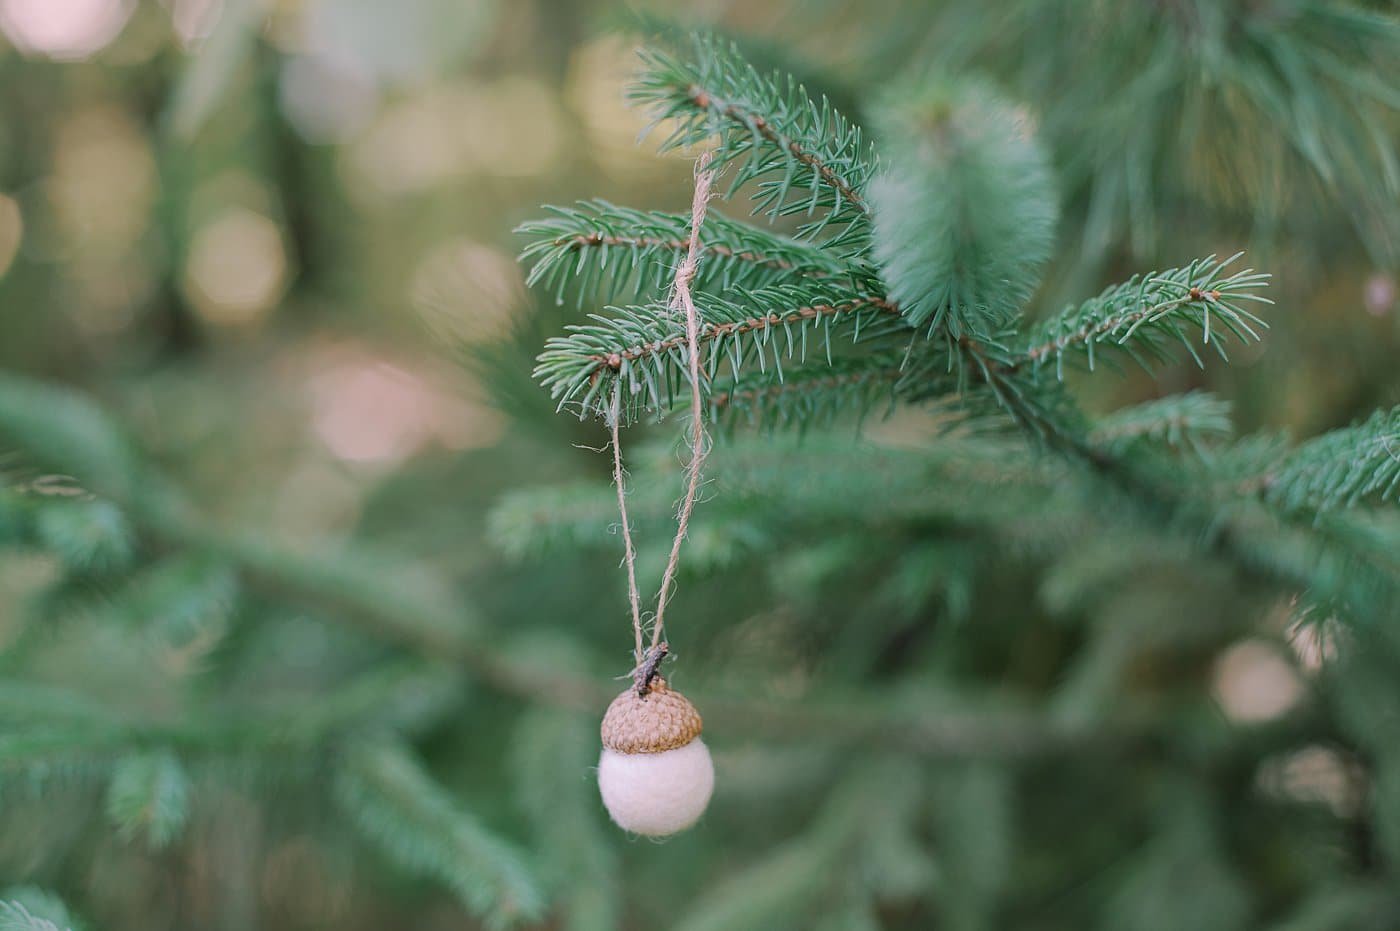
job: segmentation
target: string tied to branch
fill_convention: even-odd
[[[715,174],[711,166],[713,154],[705,151],[697,160],[689,233],[685,255],[676,268],[669,303],[672,312],[682,314],[685,327],[685,347],[690,396],[689,460],[685,469],[685,491],[677,509],[677,527],[657,596],[649,645],[644,647],[645,637],[639,590],[636,575],[636,553],[626,501],[625,475],[620,436],[623,411],[620,378],[615,383],[608,419],[613,457],[613,476],[620,514],[634,641],[634,667],[631,673],[637,697],[645,697],[669,650],[665,637],[665,613],[677,574],[681,553],[697,498],[709,442],[705,428],[700,335],[702,320],[691,290],[701,256],[700,234],[712,191]]]

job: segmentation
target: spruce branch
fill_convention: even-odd
[[[132,558],[133,544],[131,532],[124,514],[110,501],[99,499],[50,498],[37,502],[31,512],[34,542],[58,557],[68,569],[77,571],[118,569],[127,565]]]
[[[839,697],[825,703],[756,703],[716,693],[694,696],[710,720],[737,731],[788,739],[804,734],[857,744],[894,747],[934,757],[1028,756],[1060,753],[1100,741],[1120,742],[1141,733],[1142,724],[1126,721],[1090,732],[1061,726],[1032,713],[971,710],[926,712],[913,707],[892,715],[884,697],[857,704]],[[436,624],[405,623],[404,609],[419,610],[407,602],[368,593],[368,585],[325,584],[343,575],[319,570],[309,576],[302,571],[304,556],[261,539],[260,549],[245,568],[246,583],[298,602],[331,608],[333,618],[356,621],[364,629],[413,649],[434,661],[453,659],[487,687],[531,703],[544,703],[593,714],[616,695],[615,683],[561,666],[542,669],[538,655],[518,656],[479,637],[443,639]],[[967,497],[923,476],[908,476],[908,497],[893,501],[887,484],[850,503],[850,513],[868,516],[872,502],[905,513],[951,513],[952,499]],[[828,476],[818,475],[804,487],[792,487],[791,452],[762,449],[770,479],[766,487],[790,492],[793,510],[801,512],[803,501],[833,500]],[[246,535],[224,533],[202,524],[198,530],[178,528],[167,520],[161,524],[161,538],[169,542],[198,540],[201,547],[232,557],[251,557]],[[936,457],[960,478],[984,476],[1006,467],[1008,450],[991,446],[973,462],[962,446],[950,446]],[[872,474],[889,477],[890,468],[847,441],[828,454],[846,456],[847,474],[836,485],[847,490],[858,475],[867,487]],[[227,739],[222,731],[201,725],[172,733],[161,729],[151,738],[180,747],[182,741],[198,746]],[[1003,514],[1017,505],[988,495],[982,504]],[[657,516],[666,515],[673,499],[671,490],[655,498]],[[614,511],[609,488],[601,487],[599,513]],[[257,724],[247,731],[282,738],[284,730]],[[944,501],[920,506],[914,499],[919,494]],[[590,528],[604,528],[605,522],[587,517]],[[540,690],[542,678],[550,682],[550,689]],[[964,512],[970,503],[962,500],[957,511]],[[117,746],[131,745],[124,739],[112,741]],[[904,458],[890,450],[885,457]]]
[[[885,351],[805,365],[799,368],[746,374],[741,377],[718,380],[710,398],[712,418],[732,428],[741,423],[764,429],[794,426],[803,431],[847,417],[860,421],[882,407],[887,415],[898,403],[919,403],[939,399],[955,399],[964,413],[986,413],[985,393],[961,379],[956,371],[951,371],[944,352],[917,352],[912,344],[901,351]]]
[[[163,848],[178,836],[188,816],[189,796],[188,778],[177,757],[169,750],[131,755],[119,762],[112,776],[107,799],[107,812],[123,836],[129,839],[139,834],[144,836],[151,850]]]
[[[45,931],[52,931],[55,927],[61,931],[88,931],[88,927],[74,916],[65,901],[53,892],[38,885],[11,885],[3,892],[3,900],[10,906],[21,906],[28,911],[30,918],[42,920]],[[7,927],[0,919],[0,929]],[[23,931],[33,931],[27,927]]]
[[[1379,630],[1388,624],[1400,623],[1400,523],[1395,514],[1356,509],[1291,513],[1275,517],[1286,534],[1281,540],[1265,539],[1255,540],[1255,552],[1264,564],[1279,567],[1284,572],[1305,573],[1310,583],[1302,591],[1300,614],[1314,613],[1321,617],[1346,619]]]
[[[438,667],[403,663],[343,684],[329,697],[287,709],[248,711],[224,708],[192,708],[178,717],[145,717],[112,707],[71,690],[12,680],[0,688],[0,773],[21,773],[33,777],[65,771],[109,775],[129,766],[128,783],[111,789],[121,800],[111,800],[113,816],[146,817],[138,798],[144,794],[138,786],[151,780],[164,782],[167,791],[176,781],[167,768],[132,762],[171,753],[183,760],[236,757],[270,766],[291,759],[308,759],[343,739],[346,732],[370,728],[398,731],[450,705],[459,680]]]
[[[1204,477],[1189,469],[1184,480],[1178,463],[1149,450],[1095,441],[1076,406],[1066,399],[1046,405],[1024,390],[1025,374],[988,366],[996,392],[1016,420],[1046,446],[1113,491],[1141,519],[1196,541],[1204,551],[1230,563],[1243,577],[1329,605],[1330,611],[1355,621],[1368,620],[1393,611],[1400,594],[1400,564],[1384,556],[1387,546],[1357,526],[1291,512],[1266,499],[1271,508],[1258,508],[1256,490],[1238,485],[1221,492],[1207,468]]]
[[[593,484],[576,484],[511,490],[502,495],[489,512],[486,533],[492,544],[509,559],[520,560],[556,549],[564,551],[606,547],[615,548],[619,527],[616,499]],[[668,517],[668,506],[673,497],[670,487],[661,492],[629,482],[629,515],[633,526],[657,526]]]
[[[1148,440],[1174,447],[1186,447],[1197,451],[1208,441],[1227,437],[1232,433],[1231,403],[1206,392],[1197,391],[1167,397],[1120,409],[1095,421],[1089,433],[1089,440],[1095,445],[1120,451],[1142,440]]]
[[[405,748],[386,742],[360,744],[347,751],[335,784],[335,801],[358,828],[404,869],[434,878],[448,886],[471,913],[483,919],[490,927],[501,928],[539,919],[545,910],[543,895],[523,856],[514,846],[486,829],[432,778]]]
[[[1167,723],[1123,718],[1087,729],[1051,720],[1033,712],[982,708],[929,710],[905,701],[891,703],[888,696],[831,696],[826,701],[758,702],[716,693],[698,693],[694,699],[720,728],[788,740],[808,736],[871,747],[888,747],[936,758],[1015,758],[1075,752],[1100,744],[1122,746]],[[835,479],[819,472],[801,486],[792,484],[792,450],[765,445],[751,451],[765,460],[752,474],[764,490],[748,497],[740,487],[737,502],[776,501],[775,491],[789,495],[787,510],[800,515],[815,501],[838,504],[851,518],[869,519],[871,505],[883,506],[893,515],[944,514],[956,519],[971,507],[997,512],[1003,522],[1011,512],[1024,516],[1027,506],[1046,507],[1059,483],[1042,474],[1008,487],[1002,474],[1012,462],[1019,475],[1035,466],[1022,460],[1023,450],[1006,444],[964,440],[919,453],[944,468],[948,481],[910,472],[898,489],[887,481],[897,474],[884,459],[907,460],[914,454],[890,450],[873,452],[850,443],[830,443],[821,458],[845,460],[845,475]],[[337,573],[303,577],[295,552],[264,541],[249,581],[272,585],[271,591],[310,604],[333,607],[336,617],[355,615],[365,629],[412,648],[435,661],[454,659],[485,686],[533,704],[544,703],[593,714],[616,694],[616,684],[561,665],[542,669],[538,654],[519,655],[474,636],[445,641],[433,629],[403,624],[399,601],[367,594],[365,585],[327,587],[321,579],[342,577]],[[223,746],[229,732],[198,723],[172,733],[162,729],[148,738],[177,747]],[[177,532],[167,523],[162,526],[165,539],[199,539],[215,552],[248,553],[247,546],[221,546],[219,532],[206,527],[196,536]],[[284,729],[251,723],[231,731],[255,741],[258,736],[285,739]],[[965,481],[989,482],[1001,491],[967,499]],[[658,514],[668,510],[672,493],[658,499]],[[607,507],[611,491],[601,486],[598,499]],[[847,494],[852,487],[868,489],[857,501]],[[1023,499],[1006,493],[1018,489],[1027,492]],[[726,475],[735,464],[725,462]],[[551,688],[539,689],[543,678]]]
[[[891,408],[896,399],[895,389],[903,374],[899,357],[883,357],[835,360],[829,365],[816,364],[780,373],[775,371],[722,380],[713,387],[709,400],[711,416],[716,422],[731,427],[740,422],[768,429],[795,424],[803,430],[832,421],[843,414],[854,414],[860,419],[877,407]]]
[[[127,504],[131,523],[143,537],[163,547],[194,549],[237,568],[243,585],[267,595],[313,607],[436,661],[452,659],[487,687],[532,703],[544,702],[593,713],[616,694],[614,683],[565,668],[541,670],[538,656],[519,657],[486,640],[465,617],[460,601],[433,597],[435,587],[384,580],[395,575],[382,557],[329,552],[313,557],[257,534],[228,531],[203,521],[166,489]],[[932,712],[903,704],[893,716],[886,696],[873,697],[869,705],[838,697],[828,702],[763,703],[712,694],[695,696],[710,719],[739,731],[789,739],[804,734],[859,744],[897,747],[928,756],[1019,756],[1063,752],[1097,741],[1120,742],[1142,733],[1143,723],[1127,721],[1091,732],[1059,726],[1032,713]],[[748,495],[741,484],[733,498],[739,502],[783,502],[791,514],[805,514],[821,501],[826,514],[869,520],[872,505],[903,514],[965,515],[980,502],[967,500],[963,481],[989,481],[1013,462],[1024,472],[1023,449],[944,443],[930,453],[943,463],[948,479],[894,467],[908,456],[893,450],[875,453],[846,442],[822,452],[821,458],[845,463],[843,475],[818,471],[794,484],[791,450],[766,444],[746,470],[754,482]],[[83,718],[78,724],[9,729],[0,740],[0,759],[10,766],[96,758],[108,762],[134,749],[167,746],[182,754],[261,748],[273,751],[333,733],[318,726],[311,736],[284,722],[249,719],[131,722],[45,700],[26,702],[28,709],[64,709]],[[1002,514],[1023,507],[1004,492],[1019,487],[1042,506],[1058,483],[1033,485],[1034,478],[1008,485],[999,480],[1000,495],[983,495],[981,505]],[[98,435],[106,437],[115,429],[95,405],[71,393],[43,387],[41,395],[55,394],[86,410],[82,422],[99,424]],[[93,452],[82,429],[66,433],[63,443],[85,458]],[[1284,575],[1306,588],[1307,567],[1290,563],[1273,577]],[[981,352],[989,372],[1004,364],[1005,351]],[[143,488],[160,486],[144,467],[139,480]],[[327,711],[325,728],[347,719]],[[725,461],[724,472],[742,474],[734,461]],[[552,683],[548,691],[538,688],[543,675]]]
[[[1394,602],[1382,593],[1400,594],[1400,566],[1375,566],[1375,553],[1358,544],[1355,535],[1329,533],[1315,521],[1310,524],[1286,513],[1259,513],[1249,493],[1236,488],[1222,498],[1214,494],[1210,484],[1180,480],[1179,468],[1151,452],[1094,441],[1087,419],[1067,395],[1017,369],[1017,357],[998,346],[986,346],[964,339],[958,346],[971,362],[967,367],[983,379],[1009,414],[1034,438],[1114,492],[1143,519],[1197,539],[1207,551],[1231,563],[1246,577],[1312,597],[1322,597],[1352,619],[1366,618]],[[1365,572],[1336,571],[1336,565],[1364,566]],[[1278,550],[1303,549],[1303,556]]]
[[[922,840],[915,838],[911,823],[916,821],[920,798],[918,777],[910,774],[908,764],[880,761],[856,766],[843,776],[804,833],[738,869],[691,905],[679,931],[727,931],[781,927],[821,928],[819,915],[831,910],[833,895],[869,894],[897,874],[890,870],[849,871],[840,868],[845,862],[881,862],[867,847],[881,842],[898,851],[899,869],[916,877],[910,885],[926,895],[936,870]],[[891,824],[899,825],[898,833],[881,830]],[[918,894],[910,888],[905,898]]]
[[[1200,490],[1162,479],[1172,471],[1163,469],[1152,455],[1144,455],[1121,442],[1123,432],[1141,432],[1150,416],[1159,420],[1158,431],[1186,430],[1185,411],[1204,416],[1206,425],[1224,426],[1207,403],[1177,400],[1132,414],[1123,413],[1107,435],[1095,437],[1092,425],[1066,393],[1022,370],[1054,354],[1058,360],[1073,348],[1087,351],[1092,366],[1094,345],[1109,338],[1140,361],[1139,348],[1124,345],[1136,335],[1157,357],[1166,354],[1159,342],[1171,337],[1181,340],[1198,360],[1180,322],[1171,317],[1199,304],[1203,337],[1209,343],[1211,312],[1222,318],[1225,329],[1242,339],[1256,335],[1246,321],[1264,324],[1232,301],[1251,300],[1272,303],[1252,292],[1269,277],[1246,270],[1226,275],[1225,268],[1239,256],[1218,263],[1213,256],[1181,269],[1134,279],[1046,322],[1038,329],[1030,349],[1011,349],[1006,338],[983,343],[965,337],[956,344],[970,371],[987,385],[1001,405],[1029,435],[1118,492],[1147,518],[1191,529],[1213,550],[1249,575],[1266,577],[1270,582],[1306,592],[1317,580],[1310,566],[1286,565],[1259,559],[1251,537],[1255,529],[1247,522],[1234,524],[1208,515],[1221,503],[1207,499]],[[1168,413],[1164,429],[1159,418]]]
[[[974,380],[984,385],[1001,408],[1034,440],[1075,459],[1093,461],[1098,454],[1084,436],[1087,429],[1086,418],[1061,385],[1039,383],[1019,368],[1020,359],[1004,334],[1001,338],[983,342],[965,336],[955,342],[955,364],[963,383]]]
[[[1035,139],[1027,115],[980,84],[941,79],[902,84],[885,96],[873,116],[888,161],[870,189],[875,212],[873,248],[890,298],[899,303],[910,324],[955,340],[971,335],[983,340],[1012,323],[1038,282],[1040,268],[1050,255],[1058,207],[1048,156]]]
[[[1079,520],[1065,495],[1067,472],[1047,457],[1035,457],[1015,435],[975,433],[959,424],[925,449],[907,450],[880,447],[822,431],[803,438],[736,437],[718,447],[714,453],[726,492],[707,504],[705,533],[749,542],[760,552],[770,552],[775,538],[787,531],[808,540],[813,528],[844,520],[875,523],[932,521],[968,528],[995,528],[1010,520],[1041,521],[1047,526]],[[615,548],[615,510],[608,487],[588,483],[517,490],[503,497],[490,516],[491,541],[513,558],[545,557],[557,551]],[[634,452],[635,477],[630,509],[644,531],[664,525],[676,493],[667,468],[675,456],[669,443]]]
[[[208,638],[218,638],[227,626],[238,602],[237,576],[227,564],[181,553],[163,560],[132,574],[95,612],[117,623],[141,632],[156,645],[179,647]]]
[[[859,247],[868,235],[870,209],[865,199],[865,188],[875,168],[875,157],[861,130],[837,111],[825,97],[816,102],[790,75],[762,75],[740,55],[736,45],[711,35],[695,34],[683,56],[656,48],[642,51],[643,70],[629,91],[629,100],[651,108],[656,124],[673,118],[677,124],[661,146],[662,151],[695,144],[718,134],[716,168],[735,162],[740,166],[731,181],[731,193],[749,181],[757,182],[752,195],[755,213],[763,213],[772,219],[801,213],[810,218],[798,231],[801,238],[814,238],[833,228],[826,245]]]
[[[26,729],[59,729],[69,727],[84,729],[105,729],[119,726],[119,719],[114,709],[92,702],[64,689],[17,681],[0,682],[0,719],[6,731],[11,733]]]
[[[23,905],[17,902],[0,901],[0,931],[70,931],[49,920],[34,915]]]
[[[930,4],[919,1],[897,3],[869,75],[883,79],[886,61],[937,60],[956,70],[972,65],[1003,80],[1032,106],[1057,156],[1066,190],[1087,210],[1079,267],[1092,271],[1107,251],[1129,246],[1138,256],[1159,252],[1174,209],[1186,203],[1193,227],[1229,228],[1249,216],[1261,229],[1296,210],[1300,221],[1351,222],[1374,256],[1393,256],[1400,223],[1400,149],[1392,126],[1400,105],[1395,62],[1400,60],[1400,34],[1391,5],[1315,0],[1275,3],[1155,2],[1057,7],[1044,3],[1020,3],[1012,10],[969,2]],[[1101,54],[1084,55],[1086,40]]]
[[[1260,339],[1255,326],[1266,328],[1268,324],[1244,307],[1245,302],[1273,303],[1258,293],[1271,276],[1248,269],[1230,272],[1228,268],[1242,252],[1220,262],[1214,255],[1162,272],[1136,276],[1077,306],[1072,306],[1032,328],[1015,364],[1039,367],[1054,360],[1056,377],[1063,380],[1065,358],[1082,356],[1091,371],[1105,350],[1124,354],[1150,371],[1152,362],[1168,361],[1178,343],[1200,365],[1204,365],[1193,339],[1198,330],[1202,344],[1213,347],[1222,359],[1226,359],[1225,338],[1232,335],[1243,343]]]
[[[445,655],[455,655],[468,641],[475,620],[469,607],[463,605],[433,580],[402,571],[388,555],[365,547],[343,548],[313,553],[269,542],[264,534],[232,532],[213,526],[183,507],[144,509],[136,517],[147,535],[159,544],[196,550],[236,568],[243,586],[272,595],[314,593],[321,603],[331,606],[342,621],[364,623],[378,635],[392,641],[435,646]]]
[[[1400,495],[1400,406],[1387,411],[1378,411],[1361,423],[1325,434],[1302,445],[1286,457],[1263,478],[1262,485],[1268,502],[1291,511],[1311,509],[1322,511],[1355,506],[1367,499],[1386,501]]]
[[[136,454],[126,436],[104,415],[81,397],[19,376],[0,374],[0,453],[23,449],[23,463],[44,471],[57,472],[74,477],[86,490],[125,499],[140,492]]]
[[[516,231],[532,238],[520,258],[532,263],[526,285],[544,284],[561,303],[570,285],[579,303],[611,301],[664,291],[688,245],[689,218],[686,214],[635,210],[595,199],[570,207],[545,207],[552,216],[524,224]],[[859,274],[862,269],[820,247],[711,212],[708,216],[694,288],[700,291],[760,288],[803,277],[839,279]]]
[[[563,920],[559,927],[581,931],[622,927],[624,881],[618,851],[601,819],[593,781],[578,778],[597,764],[597,725],[592,716],[538,707],[523,714],[512,735],[510,760],[514,794],[532,827],[533,845],[545,873],[559,888],[550,890]]]
[[[750,364],[781,371],[784,359],[803,361],[814,346],[830,355],[834,341],[848,337],[853,343],[903,330],[896,307],[880,296],[844,293],[814,285],[766,288],[748,292],[737,301],[713,296],[704,298],[699,339],[705,351],[706,377],[713,380],[723,367],[736,378]],[[622,379],[623,404],[642,405],[658,411],[670,408],[685,376],[685,324],[662,303],[615,309],[616,317],[592,316],[594,323],[570,326],[568,335],[551,338],[539,358],[535,373],[561,407],[577,405],[581,416],[604,413],[611,397],[613,380]]]

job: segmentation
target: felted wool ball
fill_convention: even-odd
[[[714,771],[709,751],[701,739],[702,721],[694,706],[681,694],[669,688],[663,679],[656,678],[645,696],[639,697],[631,688],[621,694],[608,707],[601,730],[604,748],[599,761],[598,780],[603,802],[614,822],[627,831],[649,836],[666,836],[692,826],[705,811],[713,791]]]

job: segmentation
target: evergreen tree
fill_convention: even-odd
[[[1297,442],[1275,427],[1278,392],[1230,388],[1231,357],[1269,371],[1269,341],[1285,333],[1284,370],[1301,340],[1294,305],[1359,251],[1392,268],[1400,219],[1400,22],[1385,4],[890,3],[890,29],[861,17],[844,83],[763,46],[654,24],[628,98],[653,116],[662,151],[713,152],[724,193],[695,232],[689,215],[589,198],[521,225],[529,281],[559,302],[509,341],[472,353],[523,440],[491,463],[505,476],[461,492],[471,468],[388,481],[354,542],[298,548],[215,516],[179,472],[180,458],[76,390],[20,375],[0,375],[0,545],[37,580],[9,602],[0,696],[0,807],[55,815],[22,879],[57,886],[69,903],[27,886],[5,891],[0,929],[80,927],[83,862],[120,843],[138,863],[192,862],[255,806],[269,835],[314,846],[319,885],[354,889],[342,926],[374,927],[386,908],[442,893],[484,927],[1295,929],[1389,928],[1400,922],[1400,760],[1393,734],[1400,703],[1400,382],[1391,356],[1330,430]],[[520,482],[511,467],[573,441],[598,447],[609,416],[626,422],[629,503],[642,579],[660,578],[675,514],[689,385],[685,322],[670,305],[670,283],[693,231],[702,249],[694,285],[707,417],[716,432],[672,610],[670,675],[703,712],[718,774],[717,796],[701,826],[661,846],[631,842],[607,825],[592,780],[601,717],[631,647],[609,459],[586,451],[549,471],[557,483]],[[491,544],[448,569],[415,556],[472,535]],[[535,374],[556,406],[584,423],[561,425],[520,382],[542,331]],[[802,13],[844,40],[843,11],[814,1]],[[449,515],[453,484],[484,522]],[[409,525],[418,542],[404,555],[386,538]]]

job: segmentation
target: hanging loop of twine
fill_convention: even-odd
[[[635,551],[626,504],[625,473],[623,465],[620,438],[621,402],[621,384],[620,379],[615,386],[610,414],[608,420],[611,433],[611,444],[613,456],[613,477],[617,496],[624,547],[630,606],[635,639],[634,653],[635,661],[640,668],[643,660],[643,625],[641,616],[640,597],[636,579]]]
[[[690,458],[686,468],[686,489],[677,511],[677,530],[658,592],[656,609],[649,646],[643,649],[644,632],[635,567],[635,552],[626,505],[625,480],[620,441],[620,423],[622,415],[621,380],[615,384],[609,418],[614,464],[613,475],[621,518],[633,629],[635,666],[631,674],[637,696],[644,697],[670,649],[664,636],[664,616],[679,564],[679,557],[699,491],[703,463],[708,451],[708,438],[705,430],[700,344],[701,317],[690,292],[700,261],[700,233],[711,194],[715,173],[710,167],[714,154],[705,151],[697,160],[689,237],[685,256],[676,269],[669,308],[684,315],[686,339],[686,355],[691,393]]]

